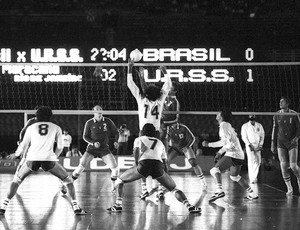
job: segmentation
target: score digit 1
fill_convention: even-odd
[[[254,80],[253,81],[252,69],[247,69],[248,75],[247,83],[248,82],[253,82]]]

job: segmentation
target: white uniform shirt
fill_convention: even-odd
[[[142,137],[136,138],[135,144],[139,144],[140,145],[141,155],[139,159],[139,161],[149,159],[158,160],[162,162],[163,162],[162,159],[167,159],[167,157],[165,147],[163,143],[158,139],[153,137],[144,136],[140,136]]]
[[[142,96],[138,87],[133,80],[132,74],[127,74],[127,85],[133,95],[136,99],[138,105],[139,119],[139,127],[141,131],[143,127],[146,123],[150,123],[154,125],[156,130],[159,131],[160,127],[160,122],[162,114],[163,106],[165,100],[172,86],[172,83],[170,78],[168,74],[165,74],[165,82],[161,90],[162,94],[160,98],[158,100],[154,101],[150,101],[146,98]]]
[[[23,139],[16,152],[17,157],[18,156],[27,152],[26,159],[29,161],[58,161],[57,157],[60,153],[63,147],[62,131],[60,127],[55,124],[51,122],[38,122],[33,124],[27,128],[25,135]],[[54,153],[54,142],[58,143],[56,149],[58,152]]]
[[[64,135],[66,134],[62,134],[63,142],[63,146],[66,147],[70,147],[71,145],[72,139],[71,135],[68,134]]]
[[[223,121],[220,125],[219,134],[221,140],[216,142],[209,143],[207,147],[214,147],[212,148],[222,147],[218,152],[222,154],[222,153],[226,152],[225,155],[226,156],[232,157],[238,159],[243,159],[245,158],[244,153],[241,147],[237,134],[231,124]]]
[[[241,132],[242,139],[247,147],[248,146],[251,144],[256,148],[263,145],[264,141],[265,133],[263,127],[260,123],[256,122],[255,123],[253,126],[250,121],[242,125]]]

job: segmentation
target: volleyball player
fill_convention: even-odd
[[[21,167],[15,175],[10,185],[7,195],[0,208],[0,214],[4,215],[8,204],[16,193],[20,185],[28,175],[29,175],[34,171],[38,171],[39,168],[49,172],[64,182],[68,188],[69,194],[72,200],[71,203],[75,215],[82,215],[86,214],[86,211],[82,210],[79,206],[76,199],[75,190],[71,176],[69,176],[66,170],[59,164],[57,159],[61,152],[63,147],[62,142],[62,132],[61,128],[50,121],[52,115],[52,111],[49,107],[41,106],[36,113],[36,122],[28,127],[26,131],[23,139],[15,153],[12,154],[7,158],[14,159],[18,156],[26,154],[26,162]],[[53,152],[55,142],[57,146]]]
[[[148,176],[152,176],[152,178],[157,180],[166,188],[173,193],[177,200],[185,205],[190,213],[200,213],[201,209],[190,204],[185,195],[181,190],[177,189],[174,180],[164,171],[164,167],[167,167],[166,162],[167,158],[164,145],[156,136],[157,136],[156,130],[153,124],[148,123],[144,125],[141,134],[140,141],[140,145],[141,155],[138,161],[138,165],[131,168],[127,170],[122,174],[118,178],[115,183],[115,187],[114,187],[117,191],[117,197],[115,203],[112,207],[107,209],[108,211],[113,212],[122,212],[123,208],[122,205],[123,191],[123,187],[124,183],[128,183],[137,180],[141,178],[147,178]]]
[[[117,150],[118,146],[118,139],[119,135],[117,127],[111,119],[104,117],[102,113],[103,109],[100,105],[93,106],[93,111],[94,117],[88,120],[85,124],[83,135],[83,139],[88,143],[88,145],[85,152],[81,158],[79,164],[76,168],[72,173],[72,177],[75,181],[91,161],[94,158],[98,157],[102,159],[104,163],[110,167],[111,171],[111,176],[112,184],[116,179],[119,172],[118,166],[115,158],[111,152],[109,148],[109,138],[111,134],[115,136],[114,146]]]
[[[195,154],[192,148],[192,146],[195,140],[195,138],[193,134],[187,126],[183,124],[176,122],[176,123],[171,125],[169,128],[169,133],[168,133],[170,141],[170,147],[168,151],[168,161],[170,162],[178,156],[183,155],[186,157],[193,168],[194,171],[197,176],[201,180],[203,188],[205,191],[207,189],[207,185],[201,168],[197,163]]]
[[[160,70],[164,73],[165,81],[161,89],[153,84],[147,85],[141,81],[142,89],[142,92],[136,84],[133,79],[132,73],[134,64],[134,60],[129,59],[128,64],[127,81],[127,85],[137,102],[138,106],[139,125],[140,131],[146,123],[150,123],[154,125],[156,132],[156,137],[159,138],[160,134],[159,135],[162,113],[164,101],[169,93],[172,86],[172,82],[166,70],[165,66],[159,66]],[[143,178],[142,187],[142,192],[141,199],[145,198],[149,194],[146,189],[146,182]],[[140,78],[143,78],[143,67],[140,70]]]
[[[219,124],[219,135],[221,139],[220,141],[210,143],[206,141],[202,142],[203,147],[211,147],[215,148],[222,147],[218,151],[215,157],[216,164],[210,171],[210,173],[213,177],[217,186],[215,194],[209,199],[209,202],[212,202],[220,198],[225,196],[222,186],[221,173],[230,168],[230,179],[236,182],[242,186],[248,192],[247,197],[250,200],[257,199],[258,197],[254,192],[245,179],[240,176],[241,167],[243,163],[245,156],[240,144],[237,134],[233,128],[230,123],[231,117],[232,115],[230,111],[223,110],[217,114],[216,119]]]
[[[299,116],[295,115],[296,111],[289,109],[290,101],[287,97],[282,97],[279,103],[280,109],[277,113],[273,118],[272,142],[271,143],[271,151],[275,154],[275,148],[277,143],[277,148],[278,156],[280,163],[281,170],[284,181],[287,187],[287,195],[293,195],[293,188],[291,183],[291,179],[290,175],[288,171],[289,166],[297,178],[299,190],[300,193],[300,169],[297,164],[298,156],[298,140],[300,136],[300,129]],[[281,113],[291,113],[291,115],[281,115]]]

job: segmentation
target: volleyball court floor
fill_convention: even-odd
[[[170,192],[166,193],[164,201],[156,201],[155,194],[144,200],[139,199],[141,188],[139,180],[125,185],[122,213],[110,213],[105,210],[113,205],[115,198],[111,191],[110,172],[84,172],[74,183],[77,192],[77,196],[80,206],[90,214],[83,216],[74,216],[68,197],[60,195],[58,179],[47,173],[39,172],[38,175],[32,174],[21,184],[17,194],[11,201],[4,216],[0,216],[0,229],[11,230],[19,229],[32,230],[43,230],[50,229],[56,230],[95,229],[112,230],[133,229],[140,230],[147,229],[151,230],[176,229],[199,229],[203,230],[210,229],[235,230],[262,229],[266,230],[273,229],[300,229],[300,204],[298,196],[287,196],[284,191],[262,181],[252,187],[258,194],[260,199],[251,201],[244,199],[246,193],[238,184],[231,181],[227,173],[223,173],[223,185],[226,196],[210,204],[207,201],[214,191],[213,177],[206,175],[208,186],[207,192],[203,191],[199,179],[192,173],[170,173],[177,184],[178,188],[182,189],[192,204],[199,206],[202,210],[202,214],[189,214],[183,204],[177,201]],[[14,174],[0,174],[0,195],[1,203],[5,196],[10,182]],[[279,176],[276,180],[283,180]]]

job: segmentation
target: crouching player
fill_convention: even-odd
[[[26,161],[20,168],[15,175],[11,183],[6,197],[0,207],[0,215],[4,215],[8,204],[16,193],[20,185],[27,176],[41,168],[45,171],[48,171],[66,184],[71,200],[72,207],[75,215],[83,215],[88,213],[80,208],[77,202],[72,178],[68,174],[66,170],[57,162],[57,158],[61,152],[63,147],[62,140],[62,132],[60,127],[50,121],[52,115],[52,111],[49,107],[41,106],[36,113],[36,122],[27,128],[24,138],[16,152],[12,154],[7,158],[14,159],[22,154],[26,154]],[[55,151],[53,151],[55,141],[57,144]]]
[[[138,165],[127,170],[117,178],[114,188],[117,189],[117,197],[115,203],[112,207],[107,209],[108,211],[113,212],[121,212],[122,210],[123,184],[131,182],[137,180],[141,178],[151,176],[164,186],[166,189],[172,192],[178,201],[184,204],[190,213],[200,213],[201,209],[190,204],[185,195],[181,190],[177,189],[174,180],[164,171],[164,167],[166,167],[166,154],[164,145],[159,139],[155,138],[156,135],[155,128],[152,124],[148,123],[144,125],[142,131],[142,135],[140,138],[141,145],[140,147],[141,155],[138,162]]]

